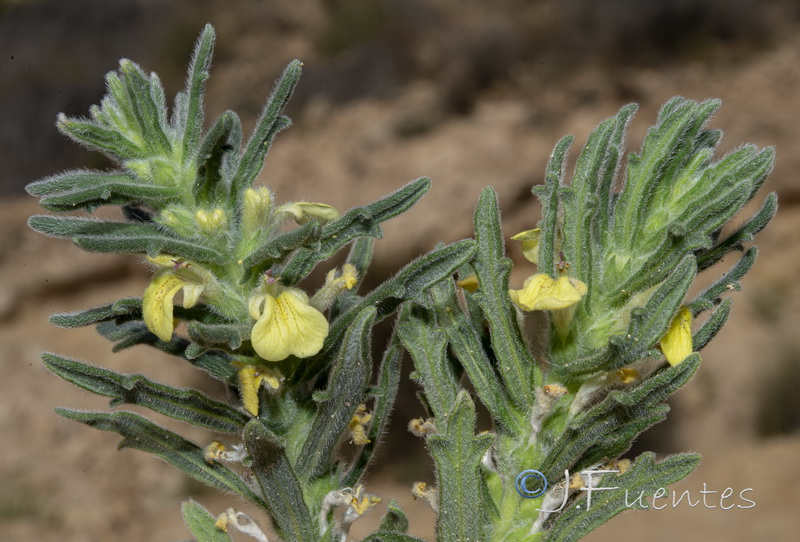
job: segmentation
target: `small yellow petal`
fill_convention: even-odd
[[[237,374],[239,380],[241,397],[245,408],[252,416],[257,416],[259,411],[259,400],[258,393],[263,377],[258,367],[249,365],[241,369]]]
[[[165,268],[174,268],[176,260],[173,256],[167,255],[162,254],[154,258],[147,256],[144,257],[152,264],[158,267]]]
[[[543,295],[550,291],[554,283],[553,279],[548,274],[540,273],[527,278],[523,284],[523,288],[519,290],[508,290],[513,302],[522,309],[528,311],[537,310],[536,304],[542,299]]]
[[[320,351],[328,331],[328,322],[324,315],[309,304],[307,296],[301,290],[288,289],[275,298],[268,294],[264,298],[264,309],[251,331],[251,340],[256,353],[264,359],[270,361],[280,361],[291,355],[304,358],[312,356]]]
[[[523,231],[511,237],[512,240],[521,241],[522,245],[523,254],[525,258],[533,263],[538,265],[538,256],[541,233],[541,228],[535,228],[535,229]]]
[[[219,530],[226,533],[228,532],[229,519],[227,514],[223,513],[217,517],[215,523],[215,527]]]
[[[661,349],[670,365],[676,366],[692,353],[693,349],[691,329],[692,319],[691,311],[686,307],[682,307],[674,317],[667,332],[662,338],[660,342]]]
[[[628,367],[624,367],[619,369],[614,372],[613,379],[618,381],[623,384],[629,384],[639,380],[640,376],[639,372],[635,369]]]
[[[472,274],[467,277],[457,282],[457,286],[471,293],[473,293],[477,291],[479,287],[479,282],[476,274]]]
[[[265,300],[265,294],[261,293],[256,293],[258,294],[251,295],[248,302],[248,308],[250,316],[257,321],[261,316],[262,312],[262,308],[264,304]]]
[[[509,290],[509,294],[513,302],[525,311],[542,310],[556,310],[570,307],[578,303],[588,290],[586,284],[579,280],[562,275],[556,281],[542,272],[527,279],[520,290]]]
[[[342,273],[342,279],[343,279],[345,288],[348,290],[352,289],[356,284],[358,280],[358,273],[356,267],[353,265],[348,263],[343,266]]]
[[[183,306],[190,309],[196,305],[200,296],[205,288],[203,284],[199,283],[185,283],[183,290]]]
[[[155,273],[152,281],[145,290],[143,296],[143,318],[148,329],[165,342],[171,340],[174,328],[173,315],[173,300],[175,296],[187,283],[166,269]]]
[[[317,219],[326,222],[333,220],[339,217],[339,213],[334,207],[325,204],[308,202],[295,202],[297,203],[288,204],[281,206],[279,210],[292,215],[297,223],[302,225],[313,219]]]
[[[209,445],[204,448],[203,452],[204,458],[207,463],[212,464],[220,461],[222,457],[226,450],[225,446],[220,442],[214,439]]]

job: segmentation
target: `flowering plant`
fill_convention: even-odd
[[[773,150],[745,146],[715,162],[712,155],[721,133],[703,127],[719,104],[674,98],[664,106],[639,155],[629,154],[625,185],[617,190],[625,130],[635,108],[629,105],[595,129],[578,160],[571,184],[562,183],[569,137],[555,147],[544,184],[534,189],[544,208],[539,226],[514,237],[537,270],[519,289],[509,289],[510,260],[506,257],[496,194],[485,188],[475,214],[475,237],[438,248],[412,262],[370,292],[362,290],[381,223],[409,209],[428,189],[431,181],[422,177],[380,200],[342,213],[320,202],[277,203],[268,188],[253,186],[275,136],[292,122],[281,113],[301,75],[297,60],[285,69],[246,144],[237,115],[225,111],[205,132],[202,100],[215,38],[208,25],[197,42],[186,83],[170,115],[159,80],[126,59],[107,78],[108,93],[87,119],[59,117],[58,129],[77,142],[106,154],[119,168],[113,171],[71,170],[28,185],[46,209],[57,212],[120,205],[125,222],[45,215],[31,217],[30,226],[47,235],[68,238],[88,251],[141,254],[155,269],[143,295],[50,319],[64,328],[93,325],[119,349],[145,344],[183,359],[222,382],[233,392],[225,403],[192,389],[171,387],[137,374],[124,374],[55,354],[43,354],[44,363],[57,375],[118,405],[133,404],[228,436],[198,445],[136,413],[58,410],[59,415],[123,436],[121,446],[150,452],[206,484],[232,492],[264,509],[276,536],[287,541],[347,540],[351,524],[381,501],[364,487],[364,474],[385,431],[398,387],[402,351],[410,352],[428,418],[411,420],[409,430],[424,438],[435,464],[436,483],[417,482],[411,490],[438,511],[437,540],[576,540],[626,508],[617,492],[595,496],[591,509],[580,509],[586,481],[581,475],[558,482],[562,473],[601,466],[614,467],[616,487],[650,491],[683,478],[698,464],[697,455],[681,454],[658,461],[648,452],[631,461],[619,459],[639,433],[666,417],[665,400],[697,371],[700,349],[716,335],[730,313],[731,300],[723,297],[752,266],[757,251],[751,247],[723,277],[688,301],[686,296],[695,276],[750,240],[776,212],[774,193],[752,219],[723,236],[723,225],[754,196],[772,168]],[[268,540],[256,521],[232,509],[216,516],[190,500],[183,511],[188,528],[199,541],[226,541],[233,530]],[[378,529],[366,541],[408,541],[408,519],[392,502]],[[373,375],[372,326],[398,311],[395,330]],[[549,323],[543,346],[534,346],[524,334],[524,311],[545,311]],[[317,266],[349,245],[346,264],[328,269],[324,282],[313,294],[304,280]],[[487,408],[493,422],[489,431],[477,432],[475,400]],[[540,474],[539,489],[517,474],[528,469]],[[693,319],[706,311],[711,314],[693,333]],[[349,442],[356,450],[344,460],[338,451]]]

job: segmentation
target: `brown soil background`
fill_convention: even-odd
[[[21,186],[41,176],[81,165],[104,167],[106,163],[58,137],[52,125],[57,111],[81,115],[102,96],[102,76],[124,55],[161,74],[170,96],[179,88],[194,37],[207,20],[218,29],[218,49],[207,96],[209,117],[234,108],[249,129],[274,78],[290,58],[302,58],[306,71],[290,110],[296,125],[280,136],[269,157],[263,179],[282,199],[323,201],[342,209],[368,202],[422,174],[433,178],[433,189],[414,210],[386,225],[370,280],[377,281],[434,243],[470,236],[472,211],[482,186],[492,184],[499,193],[507,235],[534,225],[539,208],[528,190],[542,179],[545,160],[558,137],[571,132],[580,146],[593,126],[631,100],[641,104],[629,137],[629,148],[636,148],[663,101],[676,94],[696,99],[719,96],[725,104],[712,123],[725,131],[723,152],[748,141],[777,147],[778,163],[766,189],[779,192],[781,209],[774,221],[759,237],[760,259],[743,284],[727,327],[704,352],[700,373],[671,400],[670,419],[641,437],[637,450],[702,452],[703,465],[680,486],[698,499],[702,489],[734,492],[725,505],[748,505],[737,495],[749,487],[752,509],[721,510],[718,493],[704,504],[622,514],[586,540],[795,540],[800,526],[800,339],[797,334],[800,311],[800,218],[795,207],[800,197],[800,10],[791,1],[607,1],[600,10],[591,0],[470,2],[365,0],[200,2],[0,0],[0,191],[7,196],[0,206],[0,454],[0,539],[17,542],[38,541],[179,540],[190,536],[180,520],[179,503],[190,496],[217,514],[238,500],[201,487],[167,465],[136,450],[113,450],[120,438],[59,419],[52,407],[103,409],[106,403],[48,374],[39,360],[41,351],[52,351],[170,383],[220,393],[202,374],[173,360],[141,348],[111,355],[110,346],[92,330],[64,331],[47,324],[49,314],[93,306],[127,295],[141,295],[148,272],[132,258],[84,254],[67,242],[43,238],[26,228],[25,219],[38,211],[34,199],[22,196]],[[433,480],[420,442],[402,435],[388,439],[368,480],[369,490],[399,501],[411,517],[412,533],[432,540],[432,513],[408,493],[414,480]],[[396,431],[419,412],[411,385],[395,411]],[[515,247],[509,247],[518,266],[512,280],[516,285],[530,272]],[[356,524],[363,533],[381,517],[380,508]],[[212,436],[171,424],[200,443]],[[730,259],[706,273],[713,279],[734,262]]]

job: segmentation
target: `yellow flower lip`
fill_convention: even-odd
[[[458,281],[456,284],[459,287],[471,293],[473,293],[477,291],[479,287],[479,282],[476,274],[473,273],[467,277]]]
[[[301,358],[306,358],[314,355],[320,351],[328,332],[328,321],[322,313],[310,305],[306,294],[297,288],[287,288],[275,297],[271,292],[251,298],[249,306],[251,315],[257,319],[251,331],[252,346],[260,357],[268,361],[281,361],[292,355]]]
[[[693,351],[691,327],[692,321],[692,314],[689,308],[683,306],[673,318],[667,331],[660,341],[660,347],[668,362],[672,366],[676,366],[686,359]]]
[[[563,275],[555,280],[545,273],[539,273],[526,279],[521,290],[508,290],[512,302],[525,311],[544,310],[556,310],[570,307],[578,303],[588,290],[586,284],[577,279]]]
[[[206,288],[207,281],[211,280],[208,272],[195,267],[188,263],[174,258],[168,255],[161,255],[154,258],[146,257],[149,262],[160,268],[155,274],[144,292],[142,305],[144,322],[150,331],[163,341],[167,342],[171,340],[174,329],[173,312],[173,303],[176,295],[183,289],[183,307],[190,308],[195,306]]]
[[[541,228],[535,228],[535,229],[523,231],[511,237],[512,240],[520,241],[522,245],[523,254],[526,259],[531,262],[538,265],[538,255],[541,233]]]
[[[325,222],[337,219],[339,215],[338,211],[332,206],[320,203],[306,202],[296,202],[281,206],[277,211],[292,215],[297,223],[301,225],[315,219]]]

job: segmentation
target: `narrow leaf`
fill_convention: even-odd
[[[668,457],[656,463],[654,452],[648,452],[639,456],[630,470],[622,475],[604,475],[602,485],[597,487],[616,488],[612,490],[593,492],[591,506],[572,506],[560,514],[545,535],[544,542],[571,542],[579,540],[618,514],[629,509],[629,503],[640,495],[651,496],[661,488],[685,478],[698,466],[700,458],[698,454],[681,454]],[[587,500],[583,499],[577,502],[585,504]]]
[[[335,456],[335,445],[344,433],[358,406],[362,402],[371,376],[372,366],[370,339],[372,326],[375,322],[376,310],[370,307],[360,311],[345,335],[336,360],[331,370],[325,390],[316,394],[317,410],[306,441],[296,462],[296,469],[304,479],[309,479],[319,474],[330,465]]]
[[[196,538],[197,542],[230,542],[231,540],[227,534],[216,527],[216,518],[212,515],[203,507],[193,500],[182,502],[182,516],[189,530]]]
[[[286,456],[284,444],[257,419],[253,419],[245,428],[243,436],[248,454],[252,460],[253,472],[260,486],[266,505],[283,539],[289,542],[315,542],[316,538],[309,512],[304,500],[302,488],[299,481]]]
[[[45,352],[42,357],[46,366],[60,377],[80,387],[96,394],[112,398],[112,406],[123,404],[136,404],[176,419],[219,432],[234,433],[241,431],[249,418],[237,410],[225,404],[214,400],[192,389],[179,389],[152,381],[141,375],[135,374],[124,374]]]
[[[215,32],[211,25],[207,23],[195,45],[189,69],[187,84],[185,91],[186,105],[184,112],[184,118],[180,123],[183,129],[182,154],[184,161],[193,158],[192,153],[196,150],[204,119],[203,96],[205,83],[209,76],[209,69],[214,50]]]
[[[497,360],[497,369],[503,380],[506,390],[516,406],[526,410],[532,405],[533,399],[531,390],[536,387],[535,362],[527,349],[517,322],[516,311],[508,294],[508,280],[511,268],[511,262],[505,255],[499,211],[496,193],[488,186],[482,193],[475,214],[474,224],[478,250],[473,263],[479,282],[479,292],[474,295],[489,323],[492,344]]]
[[[204,458],[203,450],[195,444],[174,433],[159,426],[139,415],[123,411],[113,413],[80,411],[61,408],[57,408],[56,412],[63,417],[77,421],[101,430],[119,433],[125,438],[119,443],[119,448],[130,447],[154,454],[187,474],[193,478],[208,485],[233,492],[258,505],[265,506],[264,501],[249,488],[235,473],[218,463],[208,463]]]
[[[31,228],[44,234],[57,237],[70,238],[79,246],[91,252],[141,253],[153,256],[163,253],[186,259],[203,263],[215,262],[223,259],[222,254],[211,248],[189,241],[178,238],[161,231],[153,224],[96,221],[82,218],[37,215],[31,217],[28,222]]]
[[[381,238],[382,234],[380,223],[395,217],[413,206],[430,188],[430,179],[424,177],[415,180],[383,198],[365,206],[353,208],[339,218],[325,225],[322,230],[320,243],[316,246],[300,249],[283,271],[281,277],[285,284],[292,285],[308,275],[318,262],[327,259],[352,240],[362,236]]]
[[[439,494],[439,504],[437,524],[437,541],[442,542],[459,542],[482,539],[486,523],[487,504],[483,500],[484,493],[481,489],[483,481],[480,471],[481,459],[494,439],[492,435],[487,434],[475,436],[475,415],[474,406],[466,391],[461,391],[451,411],[445,434],[435,434],[428,437],[428,445],[435,462]]]

